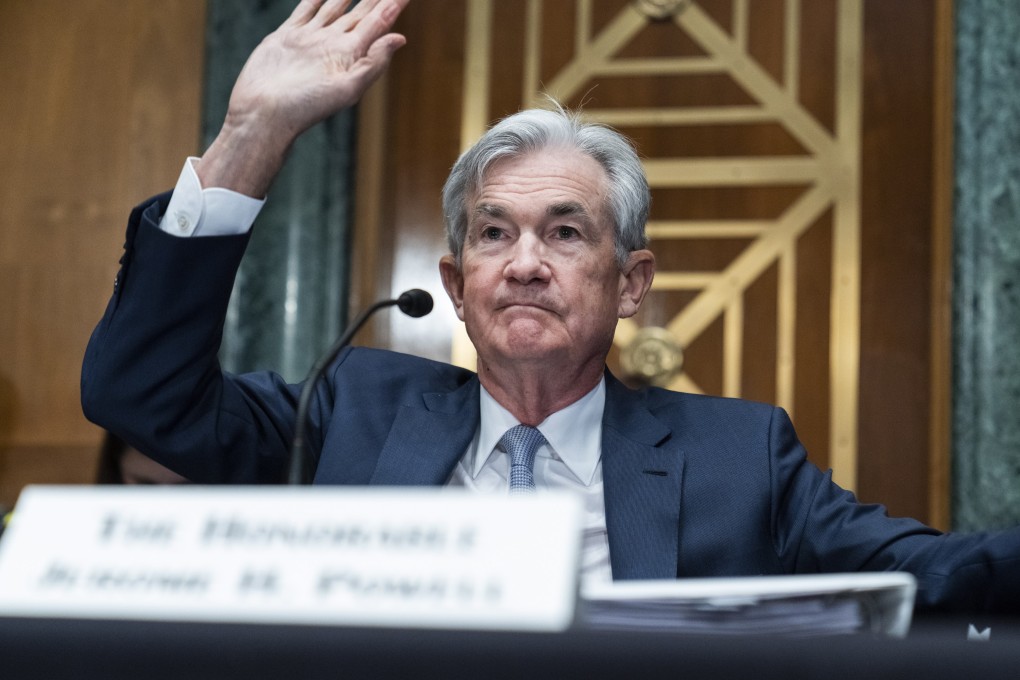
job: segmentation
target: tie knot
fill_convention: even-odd
[[[501,439],[501,444],[510,456],[509,490],[511,495],[532,492],[535,488],[533,473],[534,460],[537,450],[545,441],[544,436],[535,428],[524,425],[517,425],[506,432]]]

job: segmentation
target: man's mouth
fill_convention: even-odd
[[[503,304],[498,308],[505,310],[516,308],[522,308],[533,309],[551,313],[554,313],[553,310],[543,304],[532,301],[512,301]]]

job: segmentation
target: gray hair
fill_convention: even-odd
[[[558,106],[558,110],[530,109],[506,117],[491,128],[457,160],[443,188],[443,209],[448,246],[460,266],[468,221],[467,200],[482,184],[487,171],[496,161],[523,156],[529,153],[552,147],[573,148],[591,157],[601,165],[608,177],[608,188],[605,208],[614,221],[614,240],[617,263],[621,267],[626,263],[629,253],[647,247],[645,230],[650,204],[650,190],[639,158],[628,138],[604,125],[583,122],[579,116]]]

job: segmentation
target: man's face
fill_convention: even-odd
[[[502,160],[491,167],[476,194],[468,199],[468,224],[460,272],[452,255],[444,257],[441,266],[444,284],[484,364],[533,362],[570,371],[593,361],[601,365],[610,348],[618,318],[632,315],[648,287],[643,279],[635,282],[634,270],[637,262],[651,281],[651,253],[639,250],[621,272],[616,262],[612,222],[604,208],[607,185],[606,173],[596,161],[575,150],[554,149],[535,152],[519,158]]]

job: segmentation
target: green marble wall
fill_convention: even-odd
[[[956,0],[957,65],[955,150],[956,168],[954,246],[954,318],[953,509],[954,529],[969,530],[1020,524],[1020,3],[1015,0]]]
[[[297,142],[260,215],[239,273],[231,301],[220,357],[226,369],[234,372],[261,369],[275,370],[291,381],[301,380],[314,362],[340,332],[346,312],[351,201],[354,115],[347,111],[313,128]],[[203,108],[204,147],[209,145],[223,121],[232,84],[248,56],[262,38],[276,28],[292,11],[296,0],[208,0],[205,100]]]

